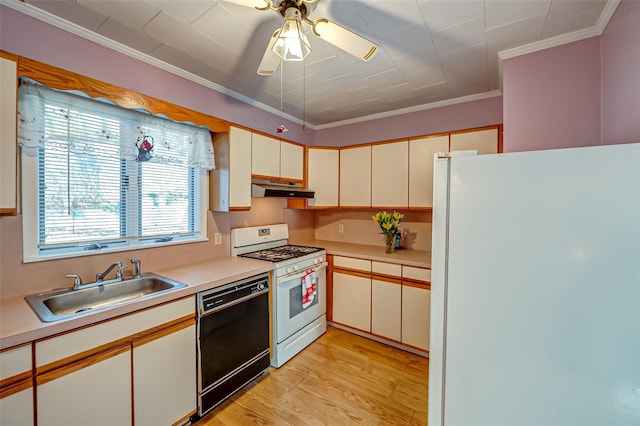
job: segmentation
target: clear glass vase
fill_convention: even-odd
[[[395,234],[384,234],[385,236],[385,249],[387,254],[391,254],[394,253],[395,247]]]

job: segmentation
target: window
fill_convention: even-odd
[[[21,147],[24,238],[24,261],[55,257],[72,256],[99,251],[112,251],[161,244],[202,240],[206,237],[207,180],[206,171],[214,166],[210,132],[206,129],[179,123],[69,93],[56,91],[28,82],[22,82],[19,91],[19,143]]]

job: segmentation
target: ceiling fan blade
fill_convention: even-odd
[[[268,44],[261,62],[258,68],[257,73],[259,75],[273,75],[277,69],[280,64],[281,59],[272,49],[277,39],[281,29],[277,29],[273,34]]]
[[[352,55],[366,61],[370,60],[376,53],[380,49],[378,45],[355,33],[335,23],[323,18],[313,20],[313,31],[315,35],[343,50]]]
[[[272,5],[272,1],[268,0],[224,0],[227,2],[236,4],[244,6],[250,7],[261,10],[265,10],[269,9]]]

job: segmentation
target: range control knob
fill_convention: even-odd
[[[313,261],[315,265],[316,264],[320,263],[320,260],[317,258],[316,257]]]
[[[297,271],[299,267],[297,266],[299,265],[294,265],[293,267],[294,271]]]
[[[290,273],[293,272],[293,268],[290,266],[286,268],[286,273]]]
[[[265,287],[265,285],[261,283],[258,285],[258,290],[263,290]]]

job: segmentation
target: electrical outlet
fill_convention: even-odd
[[[344,226],[343,224],[339,224],[338,227],[338,231],[339,233],[343,233],[344,231]]]
[[[214,237],[214,241],[215,245],[221,245],[222,243],[222,234],[220,233],[215,233]]]

